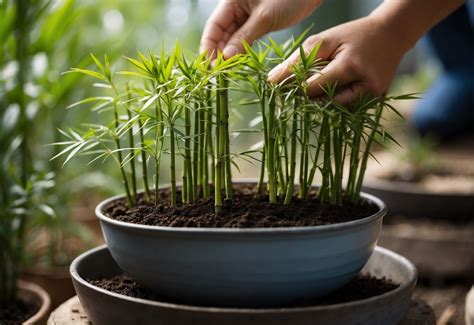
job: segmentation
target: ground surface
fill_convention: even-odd
[[[436,316],[438,325],[464,325],[465,323],[464,319],[465,315],[465,301],[467,293],[470,288],[469,283],[463,284],[456,284],[444,286],[438,288],[434,287],[429,287],[425,285],[418,285],[415,291],[415,297],[424,301],[432,307]]]

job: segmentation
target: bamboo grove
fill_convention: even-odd
[[[347,108],[333,101],[337,85],[327,85],[324,98],[314,100],[308,99],[306,81],[309,75],[319,73],[326,62],[316,60],[318,47],[307,54],[299,44],[304,35],[299,38],[280,45],[270,39],[253,47],[245,44],[246,54],[224,60],[220,54],[213,62],[204,54],[196,56],[185,55],[178,44],[171,54],[138,53],[136,58],[125,58],[127,69],[115,72],[112,68],[106,55],[102,61],[92,55],[96,68],[92,70],[74,68],[67,73],[83,73],[98,80],[93,85],[103,91],[103,95],[84,99],[69,107],[89,104],[92,110],[111,118],[106,124],[86,124],[82,129],[59,130],[68,139],[56,144],[65,147],[56,157],[65,156],[65,163],[77,155],[92,155],[91,162],[113,158],[120,169],[128,206],[132,206],[140,194],[137,188],[143,188],[144,199],[150,204],[160,204],[159,188],[162,173],[169,173],[171,196],[168,204],[172,206],[191,203],[214,195],[216,213],[220,213],[224,200],[233,198],[232,171],[238,168],[238,158],[259,164],[260,174],[256,194],[268,194],[270,204],[290,204],[295,196],[308,200],[315,181],[319,183],[316,199],[333,204],[342,205],[345,198],[357,204],[372,144],[394,139],[381,127],[382,112],[386,109],[394,110],[389,101],[400,99],[412,99],[412,95],[378,98],[362,98]],[[230,142],[232,131],[229,124],[230,110],[249,103],[258,106],[251,131],[262,135],[261,145],[247,151],[238,153],[233,152]],[[278,84],[272,84],[266,79],[270,69],[299,49],[302,62],[292,67],[294,76]],[[242,93],[248,100],[244,103],[233,103],[230,99],[234,93]],[[169,156],[166,172],[162,163],[165,156]]]

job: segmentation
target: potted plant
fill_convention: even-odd
[[[428,137],[422,138],[411,136],[401,150],[382,152],[377,155],[380,165],[373,164],[364,186],[364,190],[383,199],[391,208],[381,235],[380,241],[382,245],[406,256],[416,263],[422,277],[430,279],[471,279],[474,269],[474,258],[471,253],[474,242],[473,235],[474,227],[472,213],[474,206],[474,175],[469,154],[463,155],[459,148],[454,154],[436,147],[434,140]],[[440,263],[440,260],[449,260],[449,263]]]
[[[247,54],[224,60],[220,54],[213,63],[203,54],[190,59],[177,45],[172,54],[137,53],[139,57],[126,59],[134,69],[115,73],[106,55],[102,61],[92,56],[98,70],[72,69],[70,73],[83,73],[99,80],[94,85],[107,93],[101,96],[87,98],[70,106],[93,103],[92,109],[111,119],[106,122],[86,125],[85,131],[78,128],[60,131],[68,139],[57,144],[65,147],[57,156],[66,155],[65,164],[77,155],[93,155],[92,162],[113,158],[120,170],[125,194],[103,201],[96,209],[110,251],[117,264],[140,285],[182,302],[234,307],[283,305],[294,300],[321,296],[345,284],[359,272],[373,252],[386,208],[382,201],[360,191],[372,145],[380,134],[390,139],[380,126],[381,115],[391,99],[411,99],[411,95],[378,99],[362,98],[351,107],[344,107],[333,101],[336,85],[328,85],[325,98],[312,102],[306,95],[306,76],[319,72],[324,63],[315,59],[318,48],[306,54],[298,45],[301,38],[280,46],[270,39],[268,44],[263,43],[255,50],[246,45]],[[251,100],[261,112],[252,122],[253,129],[232,130],[229,120],[231,112],[230,92],[250,94]],[[271,65],[280,62],[300,48],[302,62],[294,67],[295,77],[280,84],[269,83],[266,77]],[[258,180],[235,181],[231,169],[240,169],[243,160],[260,164],[261,173]],[[232,137],[241,133],[259,134],[262,140],[247,151],[232,152]],[[169,186],[161,186],[163,174],[169,177]],[[117,76],[126,77],[126,82],[120,83]],[[319,188],[312,185],[317,178],[320,182]],[[179,168],[182,176],[178,182]]]
[[[402,150],[380,153],[379,158],[383,168],[374,164],[365,184],[366,190],[382,198],[393,207],[393,213],[415,218],[424,217],[435,219],[456,220],[460,222],[472,220],[474,188],[474,171],[471,166],[469,153],[462,155],[463,149],[458,149],[459,153],[448,152],[450,150],[437,149],[435,140],[429,137],[422,138],[411,136]]]
[[[0,13],[2,20],[0,25],[2,49],[0,57],[0,111],[0,149],[2,153],[0,157],[0,323],[20,323],[25,322],[39,324],[45,323],[50,304],[50,299],[47,293],[37,285],[19,280],[21,262],[25,256],[26,232],[34,217],[50,213],[51,207],[41,200],[43,194],[52,184],[46,178],[47,173],[33,165],[31,146],[32,135],[31,131],[32,119],[37,111],[28,91],[30,74],[30,58],[28,50],[30,33],[38,18],[44,10],[45,3],[39,1],[32,3],[28,1],[18,1],[13,4],[9,1],[0,3]]]

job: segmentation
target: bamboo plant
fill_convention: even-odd
[[[65,146],[58,156],[66,155],[65,163],[78,154],[91,154],[94,160],[113,158],[121,172],[128,205],[132,207],[138,200],[137,183],[144,187],[143,197],[148,204],[168,204],[174,207],[180,204],[191,204],[213,195],[216,213],[222,213],[224,198],[231,200],[233,196],[232,168],[239,168],[236,157],[259,162],[261,171],[256,191],[257,195],[267,192],[271,204],[291,204],[295,197],[304,200],[316,199],[331,204],[342,205],[346,202],[359,203],[361,187],[373,143],[393,139],[381,126],[382,112],[387,109],[394,110],[390,100],[411,99],[413,95],[377,98],[362,97],[348,108],[334,101],[338,85],[327,85],[325,97],[314,101],[308,98],[306,81],[309,75],[320,73],[326,63],[317,59],[318,46],[307,54],[300,45],[303,36],[280,45],[271,39],[253,48],[245,44],[246,54],[224,60],[220,53],[213,63],[205,54],[187,56],[178,45],[171,54],[137,53],[137,58],[126,58],[129,68],[115,73],[106,56],[103,62],[92,56],[97,69],[72,69],[67,73],[81,73],[99,79],[95,85],[107,92],[102,96],[87,98],[70,107],[93,103],[92,110],[111,113],[102,115],[110,118],[103,124],[87,125],[82,133],[75,129],[61,131],[69,140],[56,144]],[[252,131],[261,132],[263,141],[259,150],[250,150],[240,153],[233,152],[229,137],[233,131],[229,123],[233,96],[237,92],[243,93],[259,106],[258,123]],[[300,51],[301,62],[293,67],[294,76],[278,84],[272,84],[267,79],[268,71],[295,51]],[[169,202],[162,202],[159,193],[160,177],[166,167],[171,180]],[[182,170],[180,192],[178,188],[177,169]],[[316,195],[312,195],[316,179],[320,184]],[[162,163],[165,156],[169,156],[169,167]]]

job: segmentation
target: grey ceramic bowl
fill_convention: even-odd
[[[344,223],[312,227],[242,229],[222,228],[178,228],[140,225],[113,220],[102,213],[104,207],[121,196],[113,197],[100,203],[96,209],[108,247],[112,256],[122,270],[141,285],[164,296],[191,304],[240,307],[251,306],[274,306],[288,303],[297,299],[308,299],[321,296],[342,286],[359,273],[370,257],[376,245],[379,232],[386,209],[382,201],[368,194],[362,194],[363,198],[376,204],[379,208],[377,213],[362,219]]]
[[[91,321],[96,325],[146,324],[163,325],[245,325],[304,325],[337,324],[341,325],[358,324],[370,325],[377,324],[389,325],[398,324],[407,311],[416,282],[417,272],[414,266],[406,259],[388,250],[378,247],[362,271],[378,277],[385,277],[401,285],[397,289],[376,297],[346,303],[322,306],[314,306],[295,308],[281,308],[249,309],[204,307],[146,300],[129,297],[110,292],[92,285],[84,279],[94,279],[100,277],[111,277],[122,272],[112,258],[106,246],[102,246],[84,253],[71,263],[71,275],[77,294]]]
[[[398,181],[389,181],[381,179],[369,178],[364,182],[363,190],[381,199],[386,203],[390,210],[390,215],[401,215],[416,218],[424,217],[436,219],[465,220],[472,220],[474,208],[474,196],[470,194],[448,193],[436,193],[423,190],[412,184]]]

